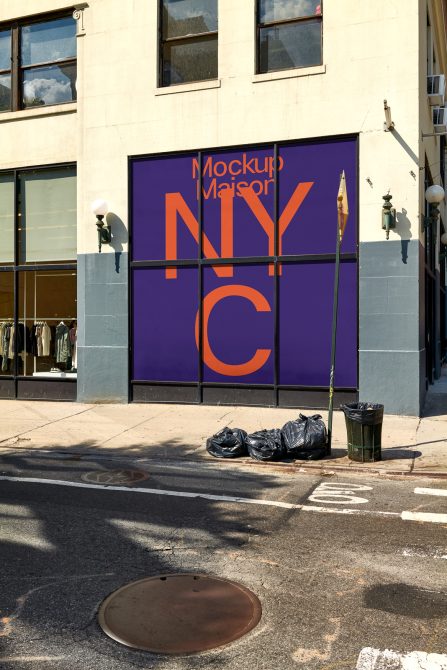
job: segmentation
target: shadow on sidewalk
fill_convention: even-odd
[[[445,416],[447,419],[447,393],[434,393],[429,390],[427,393],[425,402],[422,413],[422,418],[438,417]]]

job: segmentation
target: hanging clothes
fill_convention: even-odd
[[[75,323],[70,329],[69,333],[71,348],[72,368],[77,368],[77,327]]]
[[[33,356],[37,356],[37,330],[38,326],[36,323],[32,326],[30,336],[30,352]]]
[[[56,328],[56,353],[56,363],[62,363],[67,364],[71,356],[71,349],[69,335],[69,328],[64,322],[60,322]]]
[[[6,322],[0,322],[0,356],[4,357],[3,356],[3,337],[4,329],[5,329],[7,325]]]
[[[37,327],[36,333],[37,343],[37,356],[42,356],[43,354],[42,336],[43,324],[39,323]]]
[[[41,334],[42,356],[50,356],[51,331],[49,327],[45,321],[42,327]]]
[[[13,324],[10,328],[9,348],[8,349],[8,358],[12,360],[14,358],[15,334],[15,327]]]
[[[2,330],[2,352],[3,350],[2,358],[2,362],[1,371],[8,371],[8,363],[10,344],[10,339],[12,326],[10,324],[6,324]]]

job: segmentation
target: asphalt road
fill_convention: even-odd
[[[0,575],[0,668],[4,670],[49,669],[72,670],[145,668],[255,670],[299,669],[312,670],[399,669],[404,653],[447,654],[446,624],[447,620],[447,482],[418,479],[384,479],[366,476],[323,477],[279,471],[269,467],[239,467],[232,463],[192,463],[116,460],[94,457],[78,459],[66,455],[20,452],[3,456],[0,465],[0,532],[2,569]],[[263,614],[259,625],[248,635],[225,647],[193,656],[159,656],[129,649],[107,637],[97,625],[97,610],[106,596],[127,582],[148,576],[180,572],[204,573],[235,580],[252,590],[262,602]],[[375,662],[365,648],[394,650],[398,656]],[[441,656],[431,656],[425,670],[443,668]],[[127,482],[130,468],[144,472],[144,479]]]

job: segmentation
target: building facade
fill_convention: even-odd
[[[419,415],[427,389],[439,377],[446,350],[444,227],[444,201],[438,217],[425,200],[425,190],[432,184],[444,186],[444,77],[447,67],[445,2],[441,0],[363,3],[308,0],[185,0],[92,0],[74,5],[55,0],[35,0],[4,0],[0,6],[0,391],[2,397],[77,399],[83,402],[180,402],[325,407],[328,396],[339,177],[345,172],[350,211],[341,246],[335,402],[358,399],[384,403],[386,412]],[[382,226],[388,194],[394,209],[388,239]]]

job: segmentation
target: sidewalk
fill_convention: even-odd
[[[239,427],[251,432],[264,428],[282,427],[285,422],[298,416],[300,410],[250,407],[202,406],[158,404],[92,405],[75,403],[11,400],[0,400],[0,453],[22,450],[50,450],[82,456],[97,454],[161,460],[190,461],[205,460],[231,467],[237,462],[262,467],[266,465],[249,459],[227,460],[223,462],[208,455],[205,449],[205,439],[225,426]],[[327,472],[345,471],[395,475],[417,475],[447,478],[447,404],[444,413],[422,418],[385,415],[382,436],[382,461],[374,463],[356,463],[348,459],[344,415],[338,411],[334,413],[332,455],[324,460],[308,462],[302,461],[274,464],[278,468]],[[308,415],[316,412],[309,410],[301,410]],[[327,412],[322,411],[323,417],[327,424]]]

